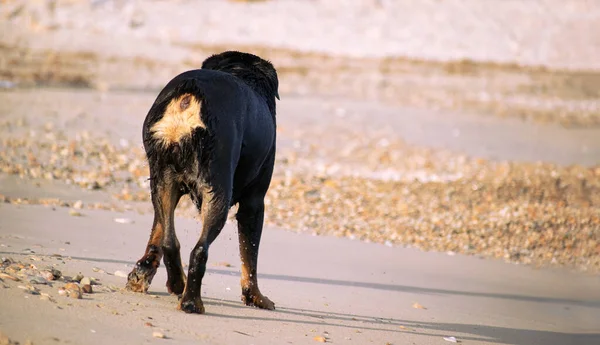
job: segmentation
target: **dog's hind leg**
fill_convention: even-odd
[[[239,207],[236,216],[238,223],[238,230],[240,255],[242,263],[241,274],[242,301],[247,305],[264,309],[275,310],[275,303],[261,293],[258,286],[257,279],[257,265],[260,241],[263,227],[264,217],[264,197],[269,186],[271,174],[263,174],[263,180],[256,185],[239,201]]]
[[[229,194],[223,195],[210,191],[205,191],[202,196],[201,216],[202,220],[202,232],[199,240],[190,255],[188,275],[187,282],[178,308],[187,313],[196,313],[203,314],[205,311],[201,297],[201,284],[205,273],[209,247],[219,234],[226,222],[231,198]]]
[[[174,222],[174,207],[173,210],[169,213],[170,221],[166,222],[170,225],[165,227],[163,244],[162,248],[164,256],[163,259],[167,272],[167,281],[166,286],[169,292],[173,294],[180,295],[183,293],[185,286],[185,273],[182,265],[180,251],[180,244],[175,233]]]
[[[154,210],[154,220],[149,241],[146,248],[144,255],[136,264],[133,270],[129,273],[126,288],[131,291],[138,292],[147,292],[148,289],[156,272],[164,253],[166,254],[165,263],[169,272],[169,279],[174,275],[172,273],[178,271],[172,267],[177,265],[181,266],[181,260],[174,260],[175,252],[177,257],[179,257],[179,244],[174,233],[174,210],[181,196],[181,192],[176,183],[170,178],[162,178],[158,181],[151,179],[151,187],[152,199]],[[177,273],[173,279],[168,281],[176,282]],[[183,282],[171,286],[183,285]],[[184,271],[180,268],[181,276]]]

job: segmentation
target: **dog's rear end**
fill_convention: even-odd
[[[143,128],[143,138],[150,169],[151,192],[155,215],[150,238],[145,253],[128,277],[127,289],[134,291],[146,292],[162,257],[168,273],[167,286],[169,292],[182,295],[179,307],[186,312],[204,313],[204,308],[200,296],[201,283],[205,272],[209,246],[219,234],[225,223],[229,208],[239,202],[237,215],[240,252],[242,263],[242,299],[246,304],[266,309],[274,309],[274,303],[260,293],[257,283],[257,262],[264,215],[264,198],[270,184],[275,158],[275,101],[278,85],[276,71],[270,63],[254,55],[237,52],[227,52],[207,58],[201,69],[186,72],[172,79],[161,92],[147,115]],[[188,193],[197,206],[202,220],[202,229],[199,241],[191,252],[187,281],[181,264],[180,247],[174,228],[174,211],[180,198]]]

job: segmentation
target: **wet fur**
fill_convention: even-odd
[[[185,72],[171,80],[159,94],[144,122],[142,135],[150,169],[151,192],[154,209],[154,222],[146,251],[128,277],[127,288],[132,291],[146,292],[159,265],[160,259],[164,261],[168,274],[167,287],[170,292],[181,295],[180,309],[186,312],[203,313],[204,307],[200,297],[202,279],[206,269],[209,247],[224,226],[229,208],[239,203],[237,216],[242,266],[242,299],[246,304],[266,309],[274,309],[274,303],[260,292],[257,281],[257,268],[258,252],[264,217],[264,198],[269,186],[275,161],[276,98],[279,99],[277,73],[269,62],[251,54],[236,52],[226,52],[206,58],[201,69]],[[187,280],[181,264],[180,247],[174,228],[174,211],[180,198],[189,194],[199,210],[202,222],[201,236],[191,253]]]

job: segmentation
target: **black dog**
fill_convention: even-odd
[[[264,216],[264,197],[269,187],[274,166],[276,143],[276,98],[279,99],[277,74],[271,63],[251,54],[230,51],[208,57],[202,64],[202,69],[185,72],[172,79],[160,93],[151,108],[143,125],[143,141],[150,169],[151,192],[154,209],[154,223],[145,253],[128,277],[127,290],[146,292],[158,267],[162,256],[168,273],[167,287],[170,293],[182,294],[179,308],[188,313],[205,313],[201,297],[201,283],[205,273],[209,247],[224,226],[230,207],[239,202],[237,216],[240,254],[242,262],[241,278],[242,298],[246,305],[267,309],[274,309],[274,303],[261,293],[257,284],[257,261]],[[180,247],[174,228],[174,211],[179,199],[188,193],[201,213],[202,229],[200,238],[190,255],[187,284],[181,262]]]

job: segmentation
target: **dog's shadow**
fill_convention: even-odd
[[[207,309],[208,316],[230,319],[249,320],[264,322],[272,322],[280,328],[288,324],[296,324],[313,326],[321,328],[325,327],[349,329],[359,333],[374,332],[381,332],[387,335],[393,334],[402,335],[415,335],[425,338],[438,339],[442,337],[455,335],[460,341],[466,341],[478,343],[483,342],[502,344],[554,344],[558,345],[571,344],[600,344],[600,333],[573,333],[526,329],[490,326],[474,324],[415,321],[392,318],[385,318],[347,313],[340,313],[288,307],[277,307],[276,311],[261,311],[250,316],[234,315],[237,313],[215,313]],[[225,306],[229,308],[248,308],[236,301],[204,298],[207,304]]]
[[[499,344],[554,344],[558,345],[571,344],[600,344],[600,333],[573,333],[526,329],[490,326],[474,324],[415,321],[393,318],[383,318],[372,316],[278,306],[275,311],[267,311],[257,310],[249,315],[239,315],[239,309],[249,309],[239,301],[206,297],[202,299],[207,307],[206,316],[237,320],[272,322],[279,328],[285,327],[286,324],[295,324],[323,328],[323,327],[349,329],[359,333],[374,332],[381,332],[386,334],[409,335],[414,335],[426,338],[439,339],[444,336],[455,336],[461,341],[466,341],[478,343],[483,342]],[[236,309],[236,311],[217,313],[209,306]],[[172,296],[176,302],[176,297],[164,292],[152,292],[152,294],[165,297]],[[239,332],[248,336],[252,335]]]
[[[460,340],[501,344],[600,344],[600,333],[573,333],[491,326],[472,324],[419,321],[363,315],[278,306],[275,311],[267,311],[257,310],[249,315],[239,315],[239,309],[249,309],[239,301],[202,297],[207,306],[219,306],[238,310],[237,311],[218,313],[213,312],[214,308],[207,308],[207,316],[232,319],[251,320],[277,323],[278,327],[285,327],[285,324],[300,324],[312,326],[325,326],[364,331],[384,332],[388,334],[410,334],[439,339],[442,336],[460,334]],[[284,275],[260,274],[261,279],[329,285],[359,287],[371,289],[414,293],[421,294],[451,295],[473,297],[482,297],[506,300],[534,302],[554,305],[558,308],[565,307],[575,307],[600,308],[600,301],[543,297],[520,295],[475,292],[418,287],[412,286],[349,281]],[[80,260],[131,265],[135,262],[120,260],[83,257],[72,257]],[[207,273],[231,276],[239,276],[239,272],[234,270],[214,269],[207,269]],[[149,294],[164,297],[171,296],[176,304],[177,297],[161,291],[150,291]],[[0,252],[0,254],[17,254],[19,253]]]

